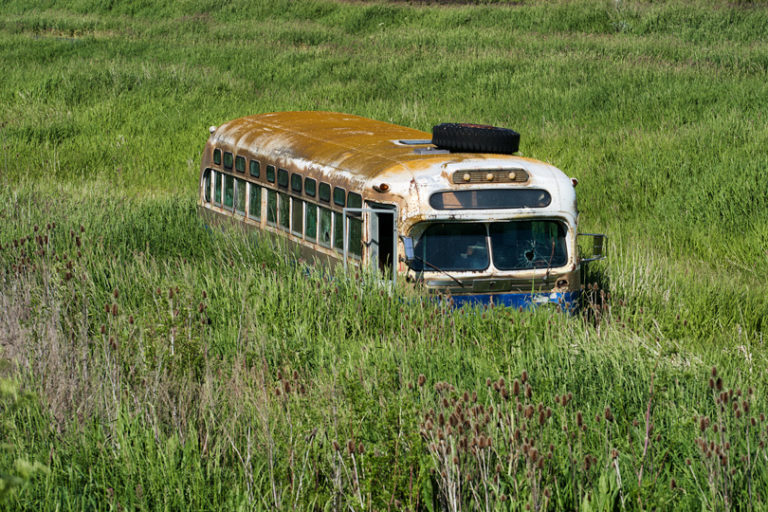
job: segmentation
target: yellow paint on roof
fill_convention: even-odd
[[[218,128],[211,141],[215,144],[237,148],[248,148],[251,152],[260,154],[276,159],[298,159],[347,172],[358,179],[367,180],[387,170],[412,173],[446,161],[457,162],[468,159],[503,158],[521,161],[521,157],[472,153],[430,154],[418,154],[415,149],[433,146],[402,145],[395,143],[400,140],[431,140],[431,134],[423,131],[349,114],[329,112],[304,111],[300,112],[281,112],[253,115],[229,121]]]

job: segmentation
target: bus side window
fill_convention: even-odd
[[[302,190],[302,179],[301,175],[295,173],[291,175],[291,188],[292,192],[294,192],[298,194],[300,194]]]
[[[235,179],[235,211],[243,216],[245,214],[246,200],[246,182],[241,179]]]
[[[232,209],[234,200],[234,177],[230,175],[224,175],[224,207],[227,208]]]
[[[362,253],[362,214],[358,212],[351,212],[347,218],[349,223],[348,232],[348,253],[354,257],[361,257]],[[347,198],[347,208],[362,208],[362,197],[358,194],[350,191]]]
[[[320,231],[319,235],[320,239],[319,240],[320,244],[326,247],[331,247],[332,214],[332,212],[325,208],[320,208],[320,221],[319,225]]]
[[[279,227],[287,231],[289,229],[290,221],[290,204],[288,194],[278,193],[278,210],[279,208],[278,219]]]
[[[306,238],[313,241],[317,239],[317,223],[318,207],[311,203],[307,202],[305,205],[305,229],[304,233]]]
[[[316,193],[316,180],[315,180],[311,178],[305,178],[304,185],[306,195],[310,196],[311,197],[315,197]]]
[[[225,169],[230,169],[230,171],[233,167],[233,154],[230,152],[224,152],[223,159],[223,165]]]
[[[268,182],[273,183],[275,182],[275,167],[272,165],[267,165],[266,172],[266,177]]]
[[[259,178],[260,174],[260,165],[259,161],[255,160],[251,160],[249,166],[250,164],[250,175],[256,178]]]
[[[277,180],[278,186],[283,188],[287,188],[289,183],[289,176],[288,171],[284,169],[278,168],[278,173]]]
[[[303,221],[304,213],[303,209],[304,205],[304,201],[293,197],[291,197],[291,232],[299,236],[302,236],[303,230]]]
[[[241,156],[237,156],[235,160],[235,168],[237,172],[244,173],[245,171],[245,158]]]
[[[277,221],[277,192],[273,190],[267,189],[267,223],[271,225],[276,225]]]
[[[329,203],[331,196],[331,189],[329,184],[321,182],[319,188],[319,199],[323,202]]]
[[[338,187],[334,187],[333,196],[334,204],[343,207],[345,206],[345,197],[346,195],[344,189]]]
[[[248,210],[249,217],[260,221],[261,215],[261,193],[262,187],[253,184],[249,184],[249,212]]]
[[[221,149],[215,149],[213,153],[213,158],[214,164],[219,165],[221,165],[222,158],[221,153]]]
[[[222,201],[222,184],[223,176],[219,171],[214,174],[214,185],[215,183],[214,192],[214,203],[220,206]]]
[[[204,201],[210,203],[211,201],[211,187],[212,173],[211,169],[206,169],[204,175],[203,185],[204,189]]]
[[[358,257],[361,257],[362,253],[362,220],[357,218],[348,217],[349,226],[348,241],[348,250],[350,255]]]
[[[333,212],[334,221],[333,238],[333,248],[342,253],[343,249],[343,215],[338,212]]]

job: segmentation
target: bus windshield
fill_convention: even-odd
[[[518,270],[536,268],[546,268],[561,267],[567,263],[567,253],[565,239],[565,228],[562,223],[550,220],[529,220],[498,223],[489,224],[489,231],[493,255],[493,262],[495,267],[500,270]]]
[[[487,230],[485,224],[477,223],[436,223],[430,225],[416,242],[414,248],[414,253],[417,258],[412,267],[415,271],[434,270],[433,266],[444,271],[474,271],[483,270],[489,266],[489,253],[487,243]]]
[[[425,229],[414,245],[415,260],[411,267],[415,271],[432,271],[438,269],[444,271],[480,271],[488,268],[492,260],[495,268],[499,270],[522,270],[536,268],[554,268],[564,266],[567,262],[566,229],[563,223],[552,220],[518,220],[512,221],[489,223],[433,223]]]

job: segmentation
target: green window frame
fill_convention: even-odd
[[[215,148],[213,154],[213,158],[214,164],[219,165],[221,165],[222,159],[222,154],[221,149]]]
[[[261,207],[262,203],[261,198],[261,193],[262,187],[253,184],[249,184],[249,206],[248,215],[251,219],[260,220],[261,216]]]
[[[249,167],[249,171],[251,176],[258,178],[260,177],[260,165],[259,161],[255,160],[250,160]]]
[[[319,188],[319,199],[326,203],[330,203],[331,195],[331,188],[329,184],[321,182]]]
[[[334,204],[343,207],[345,206],[346,193],[344,189],[339,187],[334,187],[333,194],[333,200]]]
[[[362,208],[362,199],[361,195],[353,192],[349,192],[347,199],[347,207],[352,208]]]
[[[277,181],[278,186],[282,188],[288,188],[289,180],[289,175],[288,171],[284,169],[278,168]]]
[[[277,222],[277,215],[278,211],[277,202],[277,192],[268,188],[267,193],[267,223],[274,226]]]
[[[266,172],[267,181],[271,183],[275,183],[275,167],[272,165],[267,165]]]
[[[302,190],[302,176],[298,174],[294,173],[291,176],[291,190],[296,193],[300,194]]]
[[[204,191],[204,201],[210,204],[211,200],[211,191],[212,173],[211,169],[206,169],[204,175],[203,183]]]
[[[299,236],[303,236],[304,201],[300,199],[295,198],[291,197],[291,232]]]
[[[223,175],[219,171],[214,174],[214,204],[220,206],[222,201],[222,189]]]
[[[282,193],[278,193],[278,227],[283,230],[288,231],[290,226],[290,206],[289,195]]]
[[[311,197],[315,197],[316,193],[316,180],[309,178],[305,178],[304,183],[305,194]]]
[[[241,179],[235,179],[235,195],[234,208],[237,213],[244,215],[246,206],[246,181]]]
[[[223,159],[223,165],[225,169],[230,169],[230,171],[233,167],[233,154],[230,152],[224,152]]]
[[[333,212],[334,223],[333,232],[333,248],[339,252],[343,252],[343,242],[344,238],[343,225],[343,220],[344,218],[342,214],[338,212]]]
[[[237,172],[244,173],[245,171],[245,158],[241,156],[237,156],[235,159],[235,169]]]
[[[233,209],[234,199],[234,177],[230,175],[224,175],[224,207],[229,209]]]
[[[326,208],[320,208],[319,237],[319,244],[325,247],[331,247],[332,235],[332,212]]]
[[[305,215],[304,232],[305,238],[313,241],[317,239],[318,206],[308,202],[305,202]]]
[[[354,257],[360,258],[362,254],[362,219],[348,217],[349,226],[348,229],[348,253]]]

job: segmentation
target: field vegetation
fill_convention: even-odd
[[[214,1],[0,0],[0,181],[0,440],[0,508],[18,510],[768,510],[768,325],[768,12],[761,3],[712,0],[413,3],[302,1]],[[465,121],[512,127],[522,133],[521,154],[553,163],[577,179],[583,231],[607,232],[610,258],[589,270],[583,315],[504,309],[452,310],[402,286],[390,295],[371,275],[330,275],[302,264],[278,242],[242,230],[208,230],[195,213],[200,155],[209,126],[252,113],[285,110],[338,110],[428,130],[438,122]]]

